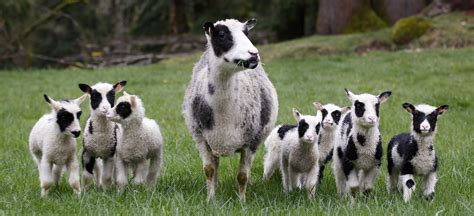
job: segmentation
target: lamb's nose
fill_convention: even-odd
[[[373,122],[375,122],[376,118],[375,116],[369,116],[368,119]]]
[[[80,136],[81,132],[82,131],[74,131],[70,132],[75,136],[73,137],[77,137],[76,138]]]
[[[258,54],[258,50],[257,52],[253,51],[248,51],[250,55],[251,54],[253,56],[257,56]]]

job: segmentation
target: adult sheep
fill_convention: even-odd
[[[208,201],[213,199],[216,190],[219,158],[239,152],[241,156],[237,178],[239,185],[239,195],[241,200],[245,200],[245,194],[250,175],[251,166],[257,149],[263,138],[267,136],[274,126],[277,117],[278,107],[277,95],[273,85],[268,78],[261,64],[257,48],[253,45],[247,36],[249,31],[256,25],[256,19],[251,19],[243,23],[233,19],[227,19],[212,23],[208,22],[204,24],[205,35],[207,39],[207,49],[194,67],[191,81],[186,91],[183,106],[183,112],[186,124],[191,133],[200,155],[203,165],[204,172],[207,178]]]

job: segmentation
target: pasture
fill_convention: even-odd
[[[206,187],[201,161],[181,114],[181,106],[185,89],[191,77],[191,69],[198,56],[170,60],[156,65],[120,68],[111,68],[92,71],[71,69],[62,70],[6,71],[0,72],[0,87],[2,95],[0,110],[0,214],[138,214],[261,214],[270,213],[356,215],[361,214],[392,215],[433,215],[437,213],[449,215],[474,215],[473,185],[474,119],[474,49],[440,50],[429,50],[418,52],[373,52],[363,55],[347,54],[324,56],[283,57],[266,60],[265,56],[272,54],[270,49],[262,49],[262,58],[266,71],[277,90],[280,105],[278,123],[294,123],[290,108],[297,107],[304,114],[316,113],[311,102],[334,103],[342,106],[350,104],[343,91],[345,87],[356,93],[368,92],[376,94],[389,89],[394,93],[387,102],[381,106],[381,128],[384,151],[381,174],[377,179],[373,193],[368,197],[360,195],[352,199],[342,199],[337,194],[331,169],[326,169],[325,178],[318,187],[315,199],[311,200],[302,191],[295,191],[287,195],[283,193],[279,174],[274,175],[269,182],[262,182],[264,147],[260,146],[252,169],[251,183],[247,191],[247,202],[241,203],[238,198],[236,177],[238,161],[237,155],[221,159],[218,188],[214,202],[207,204],[206,199]],[[158,121],[165,139],[163,168],[156,189],[129,186],[122,194],[113,189],[106,191],[95,189],[87,191],[79,197],[75,196],[63,177],[59,187],[52,189],[47,199],[41,199],[37,169],[28,151],[28,135],[35,122],[50,109],[43,99],[43,92],[56,99],[81,96],[77,83],[93,84],[100,81],[112,83],[120,80],[128,80],[125,92],[139,95],[144,101],[147,116]],[[417,179],[417,189],[410,203],[405,204],[401,194],[388,194],[385,187],[387,143],[392,136],[409,129],[410,117],[401,107],[402,102],[423,103],[434,105],[449,104],[450,110],[438,120],[438,132],[435,144],[440,163],[435,200],[427,201],[421,195],[421,179]],[[82,105],[84,114],[81,121],[84,125],[89,112],[88,101]],[[81,152],[82,135],[78,140],[78,158]]]

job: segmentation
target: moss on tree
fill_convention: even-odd
[[[415,39],[419,38],[429,30],[432,26],[429,20],[425,18],[417,16],[413,16],[401,19],[395,23],[392,32],[392,40],[395,44],[399,45],[403,45],[408,43]]]

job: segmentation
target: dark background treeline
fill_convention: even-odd
[[[214,0],[0,0],[0,68],[14,68],[72,66],[90,68],[113,65],[123,65],[152,63],[171,56],[189,53],[202,48],[205,39],[202,35],[202,24],[207,21],[214,21],[225,18],[235,18],[242,21],[254,17],[258,19],[258,27],[250,34],[255,43],[262,44],[291,39],[316,34],[337,34],[372,31],[392,25],[400,18],[420,13],[427,15],[446,10],[454,10],[473,9],[474,0],[228,0],[224,1]]]

